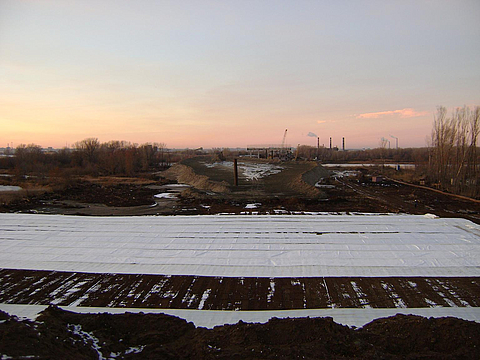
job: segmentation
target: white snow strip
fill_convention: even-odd
[[[411,215],[285,215],[233,216],[229,215],[148,217],[82,217],[55,215],[17,214],[0,214],[0,268],[107,273],[252,277],[300,277],[345,276],[379,277],[392,276],[480,276],[480,226],[464,219],[442,219]]]
[[[0,185],[0,192],[14,192],[22,190],[22,188],[18,186]]]
[[[136,347],[131,347],[123,352],[111,353],[109,358],[113,358],[114,359],[121,356],[124,357],[121,355],[125,355],[129,354],[134,353],[134,354],[141,353],[145,347],[145,345],[140,346]]]
[[[275,282],[273,278],[271,279],[270,280],[269,293],[267,295],[267,303],[270,303],[275,293]]]
[[[353,171],[333,171],[333,177],[337,178],[352,177],[358,176],[360,173],[361,172]]]
[[[393,301],[395,305],[395,307],[400,308],[407,308],[407,306],[404,301],[400,297],[394,290],[393,286],[384,282],[381,282],[381,285],[384,290],[387,291],[390,297]],[[457,306],[453,303],[451,304],[454,304],[450,306]]]
[[[212,289],[207,289],[203,294],[199,305],[198,308],[198,310],[202,310],[204,307],[206,301],[210,295],[212,291]]]
[[[107,360],[107,358],[103,357],[99,340],[93,335],[93,333],[86,332],[82,330],[81,325],[76,324],[73,324],[69,325],[69,330],[75,335],[79,336],[84,342],[86,344],[91,346],[91,348],[97,352],[98,358],[100,360]]]
[[[371,308],[367,299],[368,297],[361,289],[357,284],[355,281],[351,281],[352,288],[353,288],[356,293],[358,299],[363,308]]]
[[[176,193],[161,193],[154,195],[155,198],[164,199],[176,199],[178,198],[178,194]]]
[[[177,183],[175,184],[167,184],[163,186],[166,188],[187,188],[191,187],[190,185],[186,184]]]
[[[240,320],[251,323],[264,323],[273,318],[328,317],[332,317],[335,322],[345,325],[360,327],[378,318],[393,316],[397,314],[416,315],[427,317],[454,317],[466,320],[480,322],[480,307],[470,307],[466,308],[458,307],[453,308],[447,307],[421,308],[372,308],[368,309],[352,308],[294,310],[258,311],[232,311],[200,310],[172,309],[132,308],[81,307],[61,306],[62,309],[79,313],[101,313],[122,314],[127,312],[132,313],[161,313],[179,317],[193,323],[198,327],[212,328],[219,325],[236,324]],[[22,318],[35,319],[37,315],[47,307],[42,305],[17,305],[0,303],[0,310]]]
[[[416,164],[396,164],[398,163],[392,164],[385,164],[359,163],[355,163],[357,164],[351,163],[353,164],[322,164],[322,166],[327,168],[332,167],[349,168],[370,167],[387,167],[396,168],[400,167],[402,169],[415,169]]]

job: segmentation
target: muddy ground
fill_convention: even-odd
[[[238,324],[209,330],[197,328],[181,319],[160,315],[74,315],[50,307],[38,323],[21,322],[4,314],[0,315],[0,354],[18,358],[33,355],[43,359],[94,358],[108,357],[153,359],[210,358],[230,359],[271,358],[342,359],[346,358],[375,359],[480,359],[480,325],[457,319],[427,319],[414,316],[401,316],[377,320],[357,331],[337,324],[330,319],[272,320],[266,325]],[[241,181],[239,187],[233,187],[230,171],[209,172],[208,168],[191,160],[192,169],[214,181],[227,183],[227,191],[220,193],[207,188],[179,188],[167,185],[178,181],[158,174],[141,179],[110,178],[106,179],[77,178],[57,190],[37,193],[0,202],[0,212],[28,212],[78,215],[153,215],[243,213],[259,214],[325,212],[352,213],[356,212],[425,214],[430,213],[443,217],[463,217],[480,225],[480,203],[388,180],[377,183],[371,181],[372,170],[360,170],[355,174],[323,178],[321,190],[311,186],[318,180],[310,176],[306,182],[302,175],[315,168],[316,164],[308,163],[291,164],[280,174],[273,175],[251,182]],[[342,307],[380,307],[479,306],[480,283],[478,278],[229,278],[184,276],[93,274],[4,269],[0,271],[0,302],[23,304],[51,304],[93,306],[249,310],[292,309]],[[171,197],[154,197],[160,193],[179,194]],[[319,181],[327,171],[323,169],[317,173]]]
[[[431,213],[441,217],[463,217],[480,225],[480,202],[467,200],[421,188],[400,183],[387,179],[378,184],[371,181],[372,169],[357,169],[357,176],[340,176],[328,177],[331,172],[323,168],[314,175],[320,180],[324,176],[324,187],[318,190],[314,186],[316,178],[309,178],[309,184],[301,176],[317,167],[315,163],[293,163],[279,164],[285,168],[280,174],[276,174],[252,181],[241,180],[239,186],[235,187],[226,180],[232,178],[233,170],[208,168],[204,165],[205,159],[200,160],[190,159],[187,163],[202,176],[211,175],[212,182],[228,184],[228,191],[221,193],[192,186],[186,191],[169,188],[167,184],[176,183],[178,176],[163,177],[162,173],[151,176],[147,179],[133,179],[111,178],[102,179],[80,178],[71,181],[60,190],[32,195],[3,203],[0,195],[0,212],[26,212],[80,215],[124,215],[185,215],[229,213],[235,214],[254,213],[264,214],[310,212],[343,212],[399,213],[420,214]],[[158,193],[182,193],[176,198],[154,198]]]
[[[179,276],[128,274],[102,274],[0,269],[0,303],[75,306],[108,307],[161,308],[211,310],[275,310],[341,308],[424,308],[440,306],[445,307],[480,307],[480,279],[474,277],[452,278],[407,277],[367,278],[349,277],[283,278]]]
[[[393,317],[378,319],[358,329],[337,324],[330,318],[273,319],[265,324],[249,324],[241,322],[212,329],[201,328],[176,317],[159,314],[131,314],[111,315],[107,314],[81,315],[65,311],[55,307],[49,307],[34,321],[20,320],[0,311],[0,353],[4,359],[114,359],[272,359],[480,359],[480,324],[452,318],[429,319],[417,316],[397,315]]]

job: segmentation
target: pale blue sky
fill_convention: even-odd
[[[285,128],[289,128],[287,142],[316,145],[316,139],[305,136],[313,131],[326,146],[331,135],[336,145],[341,145],[341,137],[347,137],[347,147],[377,147],[381,137],[398,136],[400,146],[425,146],[437,106],[455,107],[480,105],[480,1],[177,1],[18,1],[0,0],[0,145],[35,142],[45,146],[61,146],[89,137],[97,137],[102,141],[117,139],[135,142],[164,142],[170,147],[229,147],[281,142]]]

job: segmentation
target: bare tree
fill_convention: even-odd
[[[471,196],[478,196],[479,192],[477,174],[478,174],[477,163],[477,141],[480,131],[480,107],[477,106],[472,112],[467,106],[455,109],[451,117],[447,117],[447,110],[443,107],[438,108],[434,120],[431,138],[431,148],[429,172],[431,179],[436,182],[442,188],[457,193],[462,193]]]
[[[97,158],[97,153],[100,147],[100,144],[97,138],[87,138],[74,144],[75,149],[83,155],[84,159],[91,163],[95,163]]]

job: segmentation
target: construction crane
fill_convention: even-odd
[[[287,160],[288,160],[288,152],[286,148],[286,144],[287,130],[286,128],[285,130],[282,142],[281,147],[279,154],[279,158],[284,161]]]
[[[285,130],[281,146],[281,149],[284,150],[286,141],[287,131],[289,129],[285,129]]]

